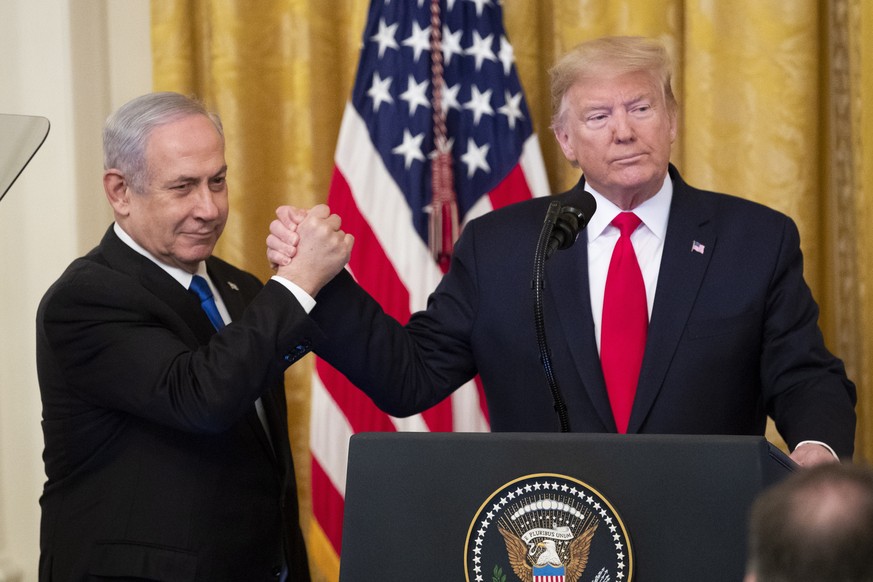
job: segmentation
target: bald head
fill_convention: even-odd
[[[759,582],[809,582],[825,580],[832,582],[873,582],[873,472],[870,468],[843,464],[831,464],[799,471],[781,483],[769,489],[756,500],[751,513],[749,563],[750,579]]]

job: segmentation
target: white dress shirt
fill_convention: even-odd
[[[632,210],[643,221],[632,235],[631,240],[642,274],[646,290],[648,313],[651,318],[673,191],[672,181],[667,176],[657,194]],[[598,351],[600,350],[600,337],[605,286],[608,269],[613,250],[620,236],[619,228],[611,225],[612,221],[622,210],[599,193],[586,184],[585,189],[593,195],[597,204],[597,209],[586,228],[588,240],[588,264],[591,305]]]

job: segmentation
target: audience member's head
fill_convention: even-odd
[[[873,582],[873,470],[867,467],[834,463],[800,471],[764,492],[754,503],[751,515],[747,582]]]

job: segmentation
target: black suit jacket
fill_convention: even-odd
[[[144,579],[174,581],[273,580],[286,559],[292,580],[309,580],[305,550],[298,522],[296,488],[286,423],[283,370],[307,351],[318,331],[292,296],[275,281],[263,286],[255,277],[213,257],[206,263],[234,322],[216,334],[197,299],[163,270],[122,243],[111,228],[97,248],[72,264],[42,298],[37,317],[37,363],[43,407],[44,457],[47,480],[42,497],[40,580]],[[271,432],[269,441],[252,404],[261,396]]]
[[[674,192],[641,376],[628,428],[629,433],[724,434],[763,434],[769,413],[790,447],[805,439],[827,442],[843,457],[853,453],[855,387],[846,377],[842,363],[826,350],[818,325],[818,309],[804,280],[798,232],[790,217],[741,198],[699,190],[687,185],[671,165]],[[414,315],[404,329],[392,320],[344,273],[321,291],[313,316],[331,338],[314,349],[392,415],[414,414],[438,402],[478,372],[484,385],[492,431],[555,431],[559,426],[537,346],[531,285],[534,251],[550,199],[539,198],[494,211],[468,224],[457,244],[450,269],[430,298],[426,310]],[[616,432],[597,352],[589,292],[587,250],[584,238],[567,250],[558,251],[545,263],[544,318],[554,371],[566,402],[572,431]],[[691,250],[695,241],[704,245],[703,253]]]

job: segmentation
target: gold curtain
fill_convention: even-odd
[[[558,191],[574,183],[578,175],[564,160],[549,131],[550,110],[547,71],[556,56],[581,41],[603,35],[624,34],[653,36],[665,42],[676,62],[674,86],[681,108],[681,126],[672,158],[691,184],[757,200],[792,215],[801,230],[807,278],[822,309],[822,325],[829,347],[842,358],[859,389],[857,458],[873,462],[873,349],[873,293],[873,237],[867,228],[867,202],[873,200],[873,115],[873,1],[850,0],[503,0],[506,26],[541,143],[552,189]],[[264,241],[274,208],[284,202],[306,207],[325,200],[333,164],[334,147],[344,105],[350,94],[369,0],[152,0],[154,88],[196,95],[221,114],[226,129],[232,212],[216,253],[266,279],[270,274],[264,255]],[[303,361],[288,371],[289,424],[292,434],[304,520],[316,580],[336,580],[338,567],[320,532],[309,524],[309,462],[307,447],[311,361]]]

